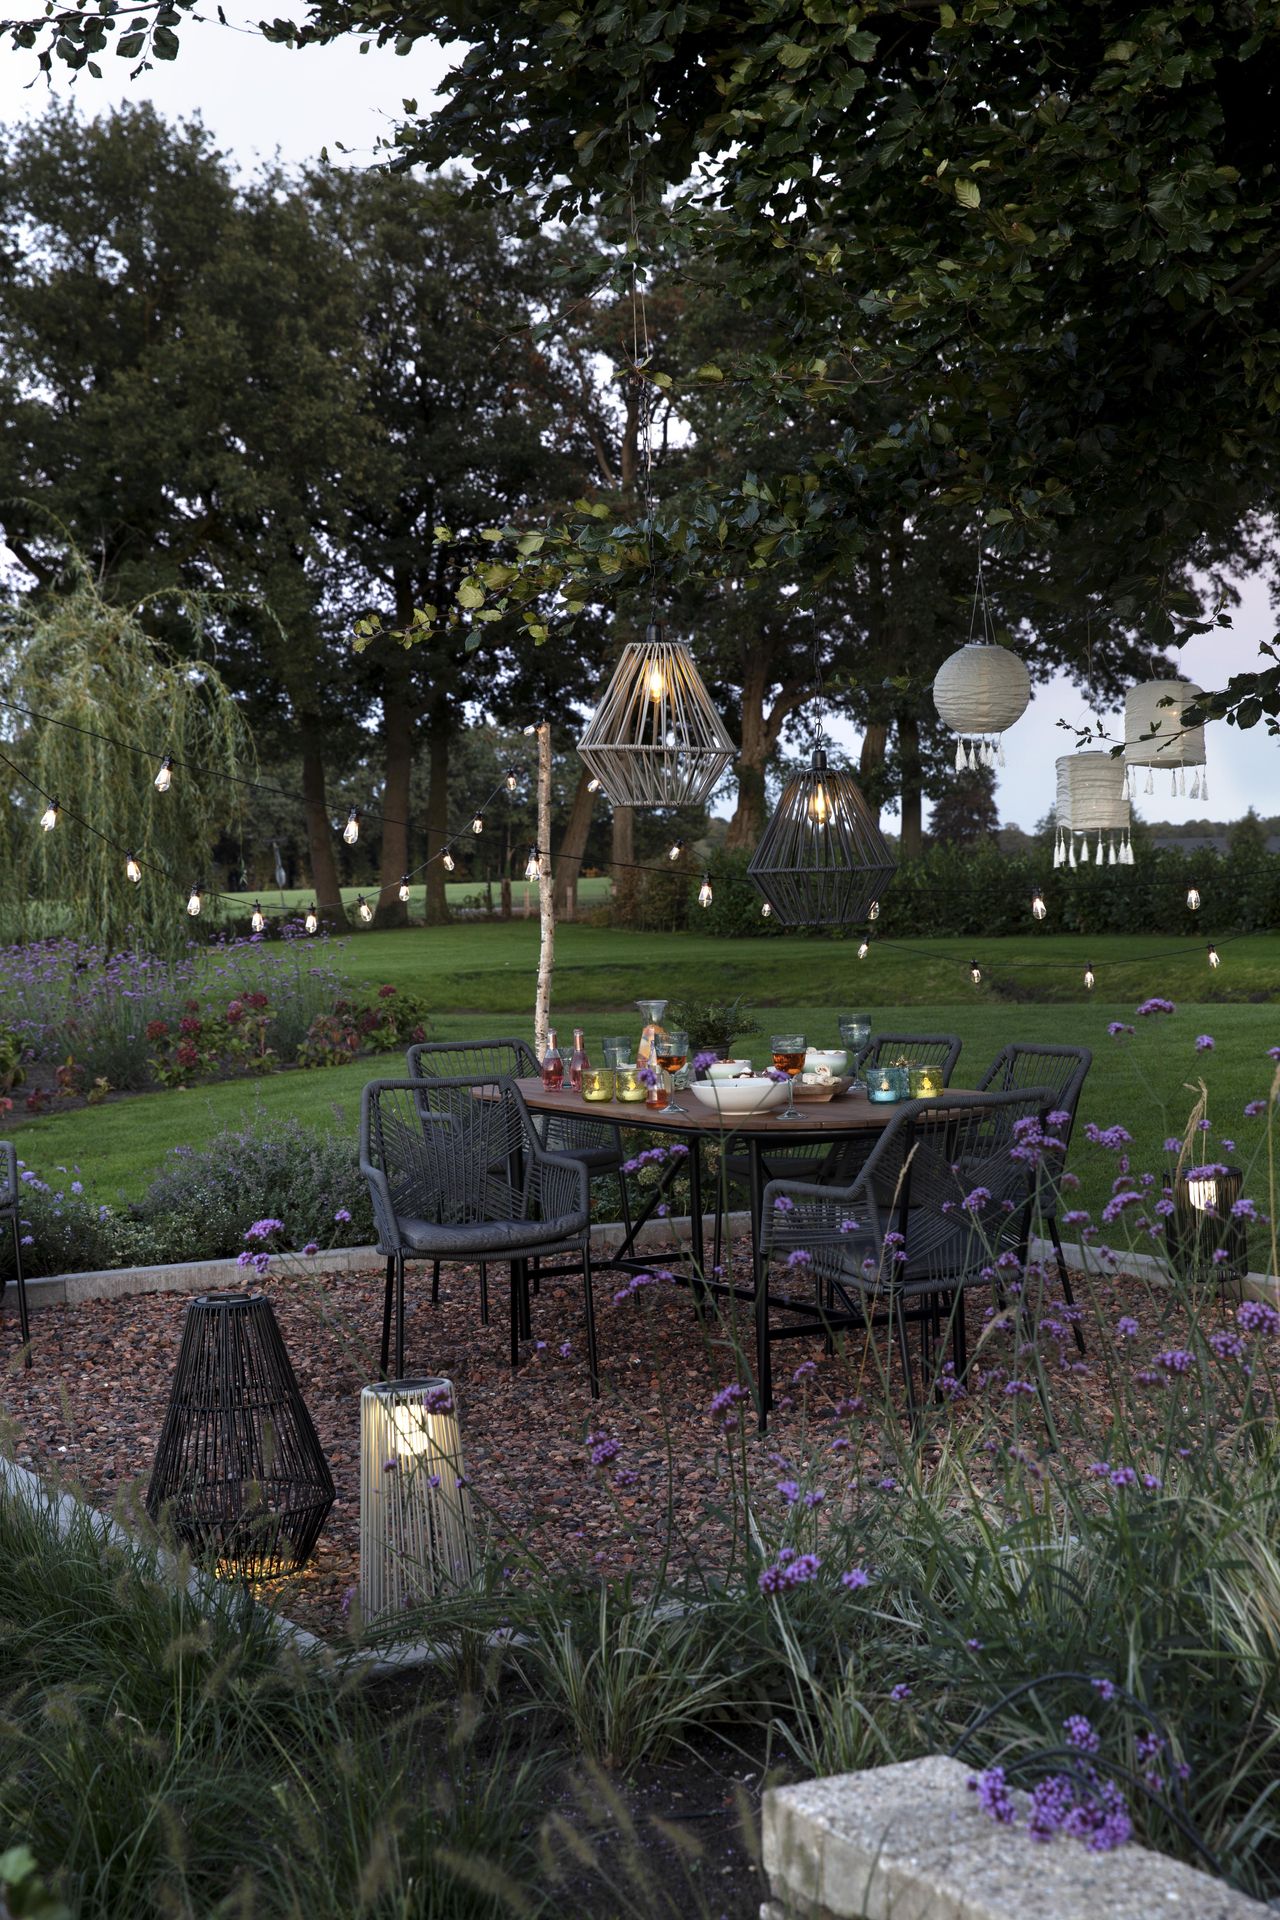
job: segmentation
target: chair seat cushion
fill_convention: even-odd
[[[542,1250],[580,1239],[583,1226],[571,1216],[559,1216],[544,1220],[437,1222],[411,1216],[398,1216],[398,1223],[405,1250],[433,1257],[494,1258],[511,1257],[535,1249]]]

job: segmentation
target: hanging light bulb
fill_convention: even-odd
[[[811,821],[820,828],[827,824],[830,816],[830,805],[825,786],[820,780],[814,783],[808,802],[808,811]]]
[[[450,851],[445,849],[442,855],[442,863],[447,872],[452,872],[455,870],[456,863]]]
[[[656,702],[661,701],[666,690],[666,679],[660,664],[655,662],[651,667],[646,679],[646,690],[650,699]]]
[[[304,920],[304,930],[306,934],[311,935],[317,932],[319,923],[315,905],[311,904],[308,908]]]
[[[189,895],[186,910],[191,917],[198,917],[202,908],[202,892],[198,886],[193,886]]]
[[[599,778],[594,776],[588,781],[587,792],[594,793],[600,790],[601,784]]]
[[[670,845],[668,851],[668,859],[673,862],[677,861],[684,852],[684,844],[682,840],[676,839]]]
[[[361,921],[367,924],[373,919],[373,909],[362,893],[357,900],[357,914]]]
[[[481,835],[484,829],[484,821],[482,813],[477,813],[473,818],[471,824],[471,830],[474,835]]]
[[[1033,892],[1031,904],[1031,910],[1034,918],[1038,921],[1042,921],[1046,918],[1047,908],[1040,888],[1036,887]]]
[[[527,737],[536,735],[538,728],[537,722],[525,726],[522,730],[523,735]]]
[[[1086,964],[1083,977],[1086,990],[1092,991],[1095,986],[1095,974],[1091,964]]]
[[[709,908],[713,899],[713,889],[708,875],[704,874],[698,895],[698,903],[703,908]]]
[[[1189,910],[1195,911],[1199,909],[1201,904],[1201,896],[1196,886],[1191,886],[1188,890],[1186,897],[1186,905]]]
[[[127,854],[125,867],[126,879],[135,884],[140,884],[142,877],[142,870],[134,854],[131,852]]]
[[[868,957],[869,951],[869,943],[867,939],[863,938],[860,942],[857,952],[857,959],[864,960]]]
[[[763,918],[772,916],[772,905],[767,901],[762,904],[761,913]]]
[[[1208,960],[1211,968],[1216,969],[1220,966],[1220,956],[1216,947],[1211,943],[1208,948]]]
[[[401,878],[398,889],[398,899],[403,904],[407,904],[410,899],[410,889],[409,876],[406,872]]]
[[[508,792],[514,793],[517,789],[519,775],[517,769],[513,768],[509,768],[505,775],[505,785]]]
[[[873,900],[868,910],[868,919],[873,922],[879,919],[880,913],[880,905],[878,900]]]
[[[359,839],[360,817],[359,810],[353,807],[350,811],[345,825],[342,831],[342,838],[347,845],[355,845]]]
[[[525,870],[525,879],[529,882],[537,882],[540,876],[540,858],[537,848],[530,848]]]
[[[260,935],[265,929],[266,923],[265,918],[259,902],[255,900],[251,916],[251,931]]]
[[[982,980],[982,972],[979,964],[976,960],[971,962],[970,971],[971,979],[974,985],[980,985]]]
[[[55,798],[49,801],[39,820],[40,827],[46,832],[52,831],[57,825],[60,815],[60,802]]]
[[[155,776],[153,784],[156,790],[162,794],[170,791],[174,763],[171,755],[165,755]]]

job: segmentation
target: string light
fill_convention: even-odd
[[[46,832],[52,831],[57,826],[60,814],[60,803],[56,798],[50,800],[40,818],[39,822],[40,828]]]
[[[869,943],[867,939],[863,938],[860,942],[857,952],[857,959],[864,960],[868,957],[869,951]]]
[[[713,889],[708,875],[704,874],[698,895],[699,905],[703,908],[709,908],[713,900]]]
[[[981,967],[975,959],[970,965],[970,976],[972,981],[975,986],[980,985],[982,980],[982,974]]]
[[[763,903],[761,910],[762,917],[771,917],[772,913],[772,905],[767,901]]]
[[[880,904],[878,900],[873,900],[868,910],[868,919],[873,922],[879,919],[880,913]]]
[[[678,861],[684,851],[684,842],[678,839],[673,841],[668,850],[668,859],[672,862]]]
[[[342,838],[347,845],[355,845],[359,839],[360,821],[361,816],[359,810],[353,807],[350,811],[345,825],[342,831]]]
[[[537,882],[540,877],[540,857],[537,848],[530,848],[525,868],[525,879],[529,882]]]
[[[1186,897],[1186,905],[1189,910],[1194,911],[1199,910],[1201,903],[1201,897],[1197,888],[1193,886],[1188,889]]]
[[[455,871],[456,863],[449,849],[445,849],[442,854],[442,863],[446,871],[451,872]]]
[[[317,932],[319,923],[315,906],[313,902],[307,909],[304,920],[304,932],[311,936]]]
[[[361,921],[367,924],[372,921],[374,911],[365,897],[362,893],[357,900],[357,914]]]
[[[471,824],[471,830],[473,834],[478,836],[483,833],[484,827],[484,819],[482,813],[477,813],[473,818]]]
[[[509,768],[506,773],[505,778],[505,785],[508,793],[516,793],[519,777],[518,770],[514,768]]]
[[[410,889],[409,874],[402,874],[398,889],[398,899],[403,904],[407,904],[410,899]]]
[[[163,758],[154,779],[153,784],[157,792],[163,794],[169,791],[171,786],[174,762],[172,756],[166,754]]]
[[[594,793],[600,790],[601,783],[598,777],[593,776],[588,782],[587,789],[588,793]]]
[[[1095,986],[1095,975],[1094,970],[1091,964],[1086,964],[1083,977],[1086,990],[1092,991]]]
[[[186,909],[188,914],[194,918],[200,915],[202,908],[202,890],[197,886],[193,886],[188,897]]]
[[[1220,956],[1216,947],[1211,943],[1208,948],[1208,960],[1211,968],[1216,970],[1220,965]]]
[[[266,922],[260,903],[255,900],[251,916],[251,928],[252,932],[259,934],[265,930]]]
[[[536,735],[538,728],[537,722],[525,726],[522,730],[524,736],[528,737]]]
[[[1040,888],[1036,887],[1033,892],[1031,904],[1031,909],[1034,919],[1041,922],[1046,918],[1047,908]]]
[[[126,858],[125,868],[126,878],[134,884],[140,884],[142,877],[142,870],[134,855],[131,851]]]

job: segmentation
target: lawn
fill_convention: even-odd
[[[1280,1006],[1205,999],[1206,991],[1268,997],[1280,987],[1280,937],[1255,936],[1225,945],[1222,970],[1210,972],[1199,944],[1116,939],[1090,943],[1052,936],[983,944],[984,983],[975,989],[967,971],[975,942],[925,941],[909,951],[876,947],[862,964],[853,945],[791,937],[754,941],[626,932],[571,925],[558,931],[555,1008],[562,1033],[580,1019],[595,1047],[604,1033],[638,1027],[632,993],[748,995],[758,1008],[762,1032],[743,1047],[762,1057],[771,1028],[796,1026],[817,1043],[836,1044],[836,1011],[857,1006],[871,1012],[877,1031],[949,1031],[964,1040],[956,1084],[971,1084],[1008,1039],[1091,1045],[1096,1058],[1082,1104],[1081,1122],[1124,1123],[1134,1136],[1134,1168],[1155,1167],[1165,1135],[1181,1131],[1201,1076],[1210,1092],[1211,1145],[1226,1134],[1246,1163],[1260,1122],[1243,1119],[1244,1104],[1264,1093],[1271,1074],[1266,1049],[1280,1043]],[[398,1071],[396,1056],[337,1068],[142,1095],[121,1103],[40,1117],[20,1127],[22,1156],[40,1170],[79,1166],[87,1190],[102,1200],[137,1197],[174,1144],[200,1145],[219,1129],[258,1112],[269,1118],[294,1114],[310,1126],[354,1135],[362,1086],[369,1078]],[[440,1038],[529,1033],[537,931],[535,923],[513,922],[374,933],[328,944],[329,955],[351,976],[421,992],[432,1008],[433,1032]],[[1102,1205],[1114,1167],[1079,1137],[1076,1158],[1091,1208]],[[1134,1005],[1152,992],[1166,995],[1179,1005],[1174,1017],[1134,1020]],[[1086,995],[1081,978],[1085,957],[1095,966],[1099,991]],[[1136,1025],[1134,1038],[1107,1036],[1113,1020]],[[1195,1040],[1212,1035],[1215,1049],[1197,1053]]]

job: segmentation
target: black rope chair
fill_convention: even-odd
[[[19,1180],[16,1148],[12,1140],[0,1140],[0,1221],[8,1220],[11,1226],[18,1306],[20,1337],[24,1352],[24,1366],[29,1369],[32,1365],[28,1304],[22,1256],[21,1199],[22,1188]],[[4,1281],[0,1276],[0,1297],[3,1293]]]
[[[371,1195],[380,1252],[387,1261],[381,1353],[383,1373],[387,1373],[394,1294],[396,1378],[404,1375],[405,1266],[408,1259],[475,1262],[501,1260],[509,1265],[511,1365],[519,1364],[519,1340],[530,1333],[528,1263],[532,1258],[576,1252],[584,1284],[591,1392],[598,1397],[598,1364],[591,1283],[589,1174],[581,1160],[544,1149],[520,1092],[510,1076],[467,1077],[373,1081],[363,1091],[359,1161]]]
[[[772,1343],[779,1339],[821,1335],[828,1344],[840,1329],[868,1330],[876,1320],[891,1322],[900,1348],[911,1417],[917,1417],[906,1323],[918,1321],[925,1341],[941,1307],[954,1300],[953,1333],[957,1374],[966,1368],[963,1293],[972,1284],[989,1284],[1001,1253],[1024,1248],[1037,1185],[1029,1161],[1015,1154],[1021,1121],[1042,1123],[1053,1102],[1052,1088],[1040,1086],[908,1102],[899,1109],[853,1181],[846,1186],[782,1180],[769,1183],[763,1197],[760,1268],[756,1296],[757,1358],[762,1415],[771,1403]],[[778,1295],[768,1286],[772,1266],[799,1253],[807,1258],[786,1265],[788,1275],[802,1274],[801,1291]],[[773,1326],[770,1305],[794,1317],[789,1324]]]

